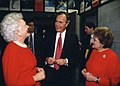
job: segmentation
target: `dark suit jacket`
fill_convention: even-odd
[[[42,33],[42,29],[37,27],[35,27],[34,36],[34,46],[35,54],[37,61],[38,66],[42,66],[43,64],[44,63],[40,61],[42,61],[41,58],[43,56],[42,53],[43,55],[42,50],[42,38],[43,40]],[[26,38],[25,42],[28,46],[28,38]]]
[[[8,43],[5,41],[1,35],[0,33],[0,84],[1,86],[5,86],[4,76],[3,75],[2,62],[2,55],[3,57],[4,50]]]
[[[83,59],[84,57],[85,59],[85,63],[89,58],[93,49],[92,46],[92,44],[90,45],[91,36],[89,35],[85,35],[85,37],[83,38],[81,51],[83,56]],[[90,49],[89,50],[87,57],[86,59],[85,57],[86,50],[86,49]]]
[[[90,56],[93,49],[92,48],[90,44],[91,35],[90,37],[90,35],[86,35],[85,33],[84,37],[81,38],[81,43],[83,44],[79,46],[81,47],[80,54],[81,58],[82,58],[80,63],[79,67],[78,67],[80,71],[82,71],[82,69],[84,69],[86,65],[86,63],[88,60]],[[80,83],[83,83],[81,84],[85,85],[86,78],[85,78],[81,72],[80,73],[79,71],[80,75],[79,77]],[[87,55],[87,57],[85,57],[86,52],[87,48],[89,51]]]
[[[59,76],[62,76],[61,82],[62,84],[62,80],[65,81],[65,78],[67,80],[70,85],[71,83],[69,82],[73,82],[70,80],[72,80],[73,74],[74,69],[77,64],[78,66],[78,64],[80,60],[80,55],[79,44],[78,39],[76,34],[75,36],[75,34],[68,31],[66,31],[66,33],[63,47],[62,51],[61,58],[64,58],[62,59],[67,58],[68,60],[68,66],[64,65],[65,66],[60,66],[60,68],[57,72],[58,77]],[[46,48],[45,53],[45,57],[53,57],[54,53],[55,46],[56,32],[51,33],[49,34],[48,32],[48,36],[47,34],[45,40],[47,41],[44,43],[46,47],[45,50]],[[49,71],[54,68],[52,68],[48,65],[46,65],[45,68],[47,76],[46,78],[47,80],[47,77],[50,77],[48,76],[53,74]],[[71,86],[69,85],[64,83],[64,86]],[[61,84],[59,83],[56,85],[58,86]],[[54,73],[53,76],[55,76]]]

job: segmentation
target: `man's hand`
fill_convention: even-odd
[[[58,59],[57,61],[56,59],[56,64],[61,65],[65,65],[66,63],[66,59]]]
[[[46,60],[47,63],[50,64],[54,64],[55,62],[55,58],[51,57],[47,57]]]

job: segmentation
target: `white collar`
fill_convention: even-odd
[[[65,29],[64,32],[61,33],[61,37],[62,36],[65,35],[66,31]],[[57,35],[59,35],[60,33],[61,32],[57,32]]]
[[[20,43],[19,41],[13,41],[13,42],[21,47],[26,48],[28,46],[24,43]]]

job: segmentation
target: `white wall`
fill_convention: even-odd
[[[114,42],[112,48],[118,55],[120,59],[120,0],[116,0],[112,2],[107,4],[100,7],[99,6],[98,13],[98,26],[106,26],[110,28],[111,28],[114,36]]]

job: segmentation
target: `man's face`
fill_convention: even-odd
[[[63,32],[66,28],[68,25],[66,17],[64,14],[60,14],[62,15],[58,15],[56,18],[55,27],[57,32]]]
[[[29,29],[28,27],[28,32],[31,33],[35,32],[34,31],[34,24],[35,23],[32,22],[28,23]]]
[[[85,30],[86,34],[92,34],[92,32],[93,28],[89,28],[88,26],[85,26]]]

